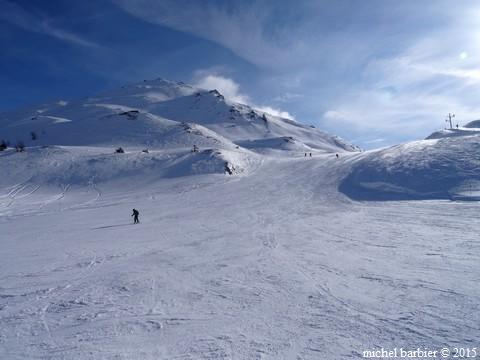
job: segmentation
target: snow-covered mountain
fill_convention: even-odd
[[[242,173],[261,161],[261,155],[297,156],[306,152],[318,154],[332,152],[359,151],[356,147],[335,136],[329,135],[313,127],[258,111],[248,106],[228,101],[216,90],[199,89],[187,84],[158,79],[130,85],[92,97],[67,103],[63,101],[38,107],[0,115],[0,138],[10,142],[12,146],[18,142],[26,144],[30,155],[21,163],[14,157],[4,156],[4,163],[29,179],[40,181],[40,177],[49,179],[49,184],[63,182],[67,173],[69,182],[89,183],[94,178],[98,181],[145,171],[168,177],[204,173]],[[120,146],[127,154],[114,154],[114,150]],[[198,148],[198,152],[191,152],[194,145]],[[48,166],[53,162],[59,166]],[[54,146],[58,148],[44,148]]]
[[[231,102],[227,100],[216,90],[207,90],[196,88],[190,85],[158,79],[130,85],[80,101],[62,102],[8,114],[1,115],[0,135],[12,141],[21,140],[30,145],[127,145],[148,146],[152,148],[160,148],[191,147],[195,140],[199,146],[202,142],[207,146],[231,147],[236,142],[254,150],[259,148],[284,149],[283,142],[290,142],[295,145],[288,148],[316,151],[357,151],[356,147],[335,136],[330,135],[306,125],[258,111],[246,105]],[[32,131],[36,134],[37,140],[31,140]],[[186,124],[194,124],[194,132]]]
[[[11,150],[2,154],[3,166],[10,169],[10,175],[0,179],[0,186],[27,181],[43,184],[89,184],[145,174],[157,179],[196,174],[246,174],[255,169],[268,157],[292,158],[333,153],[341,153],[339,164],[345,174],[338,188],[351,198],[373,200],[443,198],[476,198],[480,196],[478,152],[480,120],[473,121],[462,127],[434,132],[424,140],[394,146],[389,148],[358,153],[358,148],[337,137],[300,123],[258,111],[249,106],[228,101],[217,90],[200,89],[187,84],[158,79],[129,85],[88,98],[70,102],[61,102],[0,115],[0,139],[8,140],[12,145],[20,141],[28,145],[28,156],[23,156],[24,161],[18,161],[20,155]],[[120,146],[126,153],[114,153]],[[192,152],[194,145],[199,151]]]
[[[0,359],[246,359],[361,359],[364,350],[402,347],[406,349],[465,346],[480,338],[478,305],[479,301],[478,203],[443,200],[480,198],[480,138],[474,121],[453,137],[449,131],[435,138],[364,152],[336,137],[298,123],[258,112],[247,106],[226,101],[217,91],[197,89],[188,85],[158,80],[131,85],[96,97],[1,115],[0,139],[27,144],[26,152],[0,151]],[[132,225],[131,208],[140,210],[140,225]],[[359,201],[355,200],[428,199],[424,201]]]

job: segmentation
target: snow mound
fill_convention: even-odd
[[[449,137],[468,136],[480,134],[480,120],[476,120],[470,122],[463,127],[454,128],[452,129],[445,129],[437,131],[428,136],[426,139],[437,139]]]
[[[189,150],[168,152],[164,151],[153,151],[145,152],[138,149],[130,149],[126,148],[124,153],[117,153],[111,148],[89,147],[72,147],[46,146],[31,148],[25,153],[17,153],[12,149],[0,152],[0,162],[5,168],[10,169],[7,175],[0,177],[0,187],[4,188],[20,183],[26,182],[37,185],[56,186],[74,185],[87,186],[92,183],[100,184],[114,181],[137,182],[147,181],[153,182],[163,178],[172,178],[191,175],[220,174],[232,175],[246,173],[253,168],[258,161],[257,157],[241,150],[205,149],[195,153]]]
[[[468,128],[464,127],[466,128],[450,129],[440,130],[433,133],[426,138],[427,140],[432,139],[438,139],[450,137],[458,137],[475,135],[480,134],[480,128]]]
[[[341,182],[339,190],[354,200],[395,200],[418,199],[480,199],[480,136],[469,136],[467,137],[448,137],[441,139],[417,141],[363,154],[355,161],[350,172]]]
[[[239,151],[232,151],[216,149],[208,149],[195,154],[186,154],[175,160],[171,163],[168,169],[165,173],[165,177],[173,177],[203,174],[211,174],[220,173],[231,175],[244,173],[251,168],[250,165],[255,162],[249,155]]]
[[[473,128],[480,129],[480,120],[476,120],[472,121],[468,123],[463,127],[467,128]]]

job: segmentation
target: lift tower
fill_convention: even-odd
[[[453,114],[449,113],[446,120],[444,121],[449,122],[450,128],[451,129],[453,129],[452,120],[453,117],[454,119],[455,115],[456,114]]]

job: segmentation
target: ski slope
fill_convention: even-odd
[[[311,159],[269,158],[248,176],[201,175],[162,179],[149,183],[139,176],[84,187],[66,186],[38,190],[27,182],[2,192],[0,227],[2,231],[0,306],[0,353],[2,358],[95,359],[333,359],[360,358],[362,351],[374,347],[411,347],[474,346],[480,334],[478,308],[480,291],[477,285],[479,274],[478,203],[441,201],[355,202],[337,191],[338,183],[358,155],[345,156],[338,160],[333,155],[319,155]],[[129,215],[133,206],[141,211],[140,225],[132,225]]]
[[[335,136],[225,100],[218,92],[161,80],[137,83],[94,97],[21,110],[0,116],[0,139],[23,140],[27,146],[25,153],[10,148],[0,153],[0,203],[0,359],[356,359],[372,348],[475,347],[480,336],[478,304],[480,293],[478,202],[480,191],[479,136],[471,132],[463,136],[446,136],[365,152]],[[132,225],[132,208],[140,210],[140,225]],[[121,146],[125,153],[114,153]]]
[[[352,167],[351,171],[342,181],[339,189],[353,199],[360,200],[394,200],[417,199],[452,199],[475,200],[480,199],[480,134],[474,135],[469,134],[462,136],[452,136],[448,135],[442,138],[416,141],[387,148],[364,153]]]

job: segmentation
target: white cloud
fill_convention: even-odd
[[[50,20],[45,18],[40,18],[27,11],[15,3],[5,0],[0,0],[0,19],[32,32],[41,33],[58,39],[67,42],[78,45],[89,47],[95,47],[100,48],[101,46],[76,34],[59,28],[52,25]]]
[[[373,90],[353,91],[336,106],[326,111],[323,115],[323,123],[329,130],[337,133],[341,130],[348,129],[349,133],[364,139],[362,144],[371,145],[372,143],[367,140],[373,136],[385,139],[385,143],[392,144],[412,138],[412,134],[417,134],[416,138],[424,138],[432,132],[445,126],[445,116],[450,112],[456,112],[456,119],[461,124],[477,118],[479,114],[473,109],[459,100],[451,97],[447,94],[422,94],[410,93],[392,94],[387,90]]]
[[[255,109],[259,111],[283,118],[294,120],[296,119],[289,112],[267,106],[254,106]]]
[[[461,124],[480,117],[480,106],[477,95],[480,90],[480,71],[477,65],[480,58],[480,51],[474,47],[480,38],[476,31],[466,32],[462,30],[452,31],[451,29],[431,34],[427,37],[418,39],[415,44],[396,56],[373,60],[364,68],[362,85],[353,86],[338,98],[323,114],[324,124],[331,129],[336,127],[346,129],[360,137],[369,138],[374,131],[376,136],[395,141],[395,139],[421,138],[428,136],[431,132],[445,126],[445,115],[452,111],[458,114],[456,118]]]
[[[210,90],[216,89],[217,90],[228,99],[232,101],[241,103],[246,104],[250,103],[250,99],[247,95],[240,93],[240,87],[236,82],[229,78],[220,75],[214,74],[210,74],[201,72],[197,72],[197,79],[194,85],[201,88],[205,89]]]
[[[263,112],[280,117],[294,120],[294,117],[288,112],[269,106],[256,105],[249,96],[241,92],[239,84],[232,79],[216,73],[211,73],[207,70],[200,70],[195,72],[194,77],[194,86],[208,90],[216,89],[227,99],[236,102],[248,105],[261,112]]]

